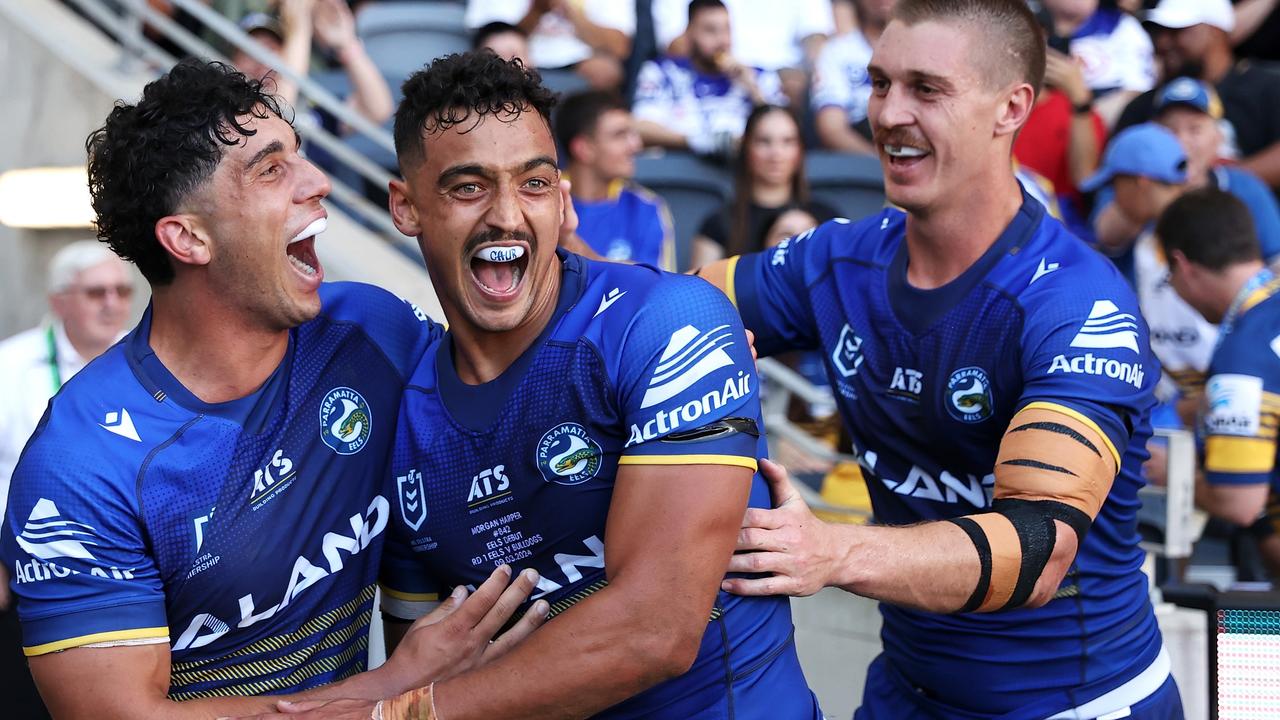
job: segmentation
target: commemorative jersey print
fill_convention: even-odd
[[[605,524],[619,467],[628,464],[715,464],[754,468],[762,447],[757,435],[712,426],[735,416],[758,422],[756,376],[740,323],[724,296],[700,279],[662,274],[650,268],[589,262],[563,253],[561,303],[542,337],[498,379],[485,386],[462,386],[453,368],[448,337],[432,350],[412,378],[401,413],[391,471],[400,508],[384,565],[384,608],[393,613],[413,617],[409,604],[435,602],[458,584],[478,586],[498,564],[535,568],[541,576],[530,601],[543,597],[551,604],[553,617],[606,586]],[[800,672],[791,641],[789,609],[785,598],[747,599],[720,593],[697,661],[688,675],[658,686],[605,712],[606,717],[724,717],[751,718],[778,708],[788,717],[813,718],[817,708]],[[743,711],[749,689],[769,688],[776,701]],[[759,477],[752,481],[752,505],[766,506],[768,493]],[[726,681],[726,672],[742,672],[745,691]]]
[[[730,276],[738,306],[762,356],[785,350],[819,349],[866,480],[877,521],[894,526],[970,515],[990,509],[998,448],[1014,414],[1025,408],[1052,410],[1096,427],[1121,470],[1060,591],[1062,597],[1043,607],[990,614],[938,615],[882,604],[885,656],[912,686],[926,689],[942,716],[985,717],[995,709],[1015,717],[1048,717],[1112,690],[1154,661],[1161,647],[1140,567],[1135,515],[1153,386],[1160,375],[1132,292],[1108,262],[1074,238],[1025,194],[1022,208],[994,245],[959,278],[936,290],[919,290],[906,283],[905,214],[891,209],[857,223],[835,220],[766,252],[737,259]],[[1038,668],[1034,678],[1020,669],[1030,662]]]
[[[294,692],[343,678],[364,669],[377,562],[397,500],[382,487],[393,437],[394,419],[408,374],[438,329],[399,300],[367,285],[323,285],[321,317],[293,330],[285,360],[259,391],[242,400],[216,405],[203,404],[170,376],[148,346],[150,314],[127,338],[66,385],[15,475],[11,518],[4,531],[4,556],[22,568],[17,587],[26,653],[36,655],[91,643],[168,637],[172,662],[169,695],[177,701],[211,696]]]

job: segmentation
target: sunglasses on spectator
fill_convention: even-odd
[[[108,294],[113,294],[122,300],[127,300],[132,297],[134,290],[133,286],[129,284],[120,284],[118,285],[98,285],[71,287],[67,289],[67,292],[77,292],[94,301],[100,301],[105,300]]]

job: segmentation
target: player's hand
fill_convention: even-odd
[[[280,701],[276,703],[277,712],[273,713],[241,717],[236,720],[281,720],[284,716],[296,720],[370,720],[377,701],[361,699],[337,699],[331,700],[297,701]]]
[[[520,620],[499,638],[492,639],[536,586],[538,575],[533,569],[524,570],[508,585],[511,569],[503,564],[469,598],[465,587],[458,588],[450,598],[433,612],[415,622],[385,665],[375,671],[386,677],[382,682],[392,695],[461,673],[484,664],[504,654],[530,634],[545,621],[549,608],[545,601],[535,602]]]
[[[828,526],[815,516],[793,486],[783,467],[768,460],[761,460],[761,470],[770,487],[775,509],[748,508],[735,550],[727,570],[732,573],[764,573],[766,577],[752,578],[725,578],[721,589],[740,595],[777,595],[808,596],[825,587],[833,576],[839,554],[837,545]]]
[[[569,180],[563,179],[559,183],[559,189],[561,196],[563,208],[563,220],[559,229],[558,240],[558,246],[566,251],[583,256],[591,260],[605,260],[597,253],[576,233],[579,221],[571,199],[571,184]]]
[[[1082,66],[1077,59],[1049,47],[1046,51],[1046,60],[1045,83],[1062,91],[1073,105],[1082,105],[1089,102],[1093,98],[1093,94],[1084,77]]]
[[[758,354],[754,343],[755,341],[755,333],[749,329],[744,329],[753,361],[758,361]]]
[[[9,587],[9,575],[7,569],[2,565],[0,565],[0,613],[9,609],[12,600],[12,596]]]

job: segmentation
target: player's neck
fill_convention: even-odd
[[[1228,311],[1245,287],[1264,267],[1264,263],[1259,260],[1232,264],[1211,276],[1210,280],[1219,290],[1215,292],[1216,308],[1221,316],[1225,316]]]
[[[493,381],[509,368],[538,338],[551,320],[557,306],[562,283],[560,262],[554,264],[554,275],[542,297],[535,299],[533,307],[523,323],[508,331],[492,332],[474,327],[449,308],[442,297],[453,340],[455,370],[459,379],[469,385],[477,385]]]
[[[956,198],[951,205],[932,208],[926,213],[908,215],[906,238],[908,256],[907,281],[911,286],[925,290],[941,287],[959,277],[993,245],[1015,216],[1022,204],[1022,194],[1016,178],[1009,174],[993,183],[1001,188],[988,195],[984,193],[977,196],[987,202],[977,201],[971,194]]]
[[[593,202],[607,199],[611,183],[610,179],[602,176],[595,172],[590,168],[580,163],[572,163],[569,168],[569,177],[572,187],[572,195],[576,198],[584,201]]]
[[[197,299],[173,285],[153,289],[151,330],[149,344],[165,367],[185,388],[202,401],[209,403],[226,402],[244,397],[257,390],[278,367],[288,346],[288,330],[271,330],[247,321],[243,313],[206,298]]]

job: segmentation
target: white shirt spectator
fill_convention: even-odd
[[[733,55],[743,64],[775,71],[784,68],[800,68],[804,66],[803,39],[813,35],[830,35],[836,30],[830,0],[724,0],[731,19]],[[665,52],[671,42],[684,32],[688,21],[688,0],[654,0],[652,9],[656,42],[660,52]]]
[[[530,59],[535,66],[543,68],[561,68],[571,66],[590,58],[593,53],[591,47],[577,38],[572,23],[559,13],[551,12],[543,16],[529,37]],[[635,3],[631,0],[572,0],[580,3],[587,18],[596,25],[618,30],[630,37],[634,36],[636,28]],[[465,25],[473,30],[496,20],[516,25],[529,11],[532,0],[468,0],[465,15]]]
[[[827,107],[839,107],[845,111],[850,125],[856,125],[866,118],[868,101],[871,94],[871,85],[867,67],[872,54],[871,45],[860,31],[856,30],[833,38],[824,45],[816,61],[812,94],[812,106],[815,112]]]
[[[1096,95],[1115,90],[1144,92],[1156,86],[1156,73],[1152,41],[1137,19],[1118,10],[1100,9],[1075,33],[1070,42],[1070,54],[1081,61],[1086,82]]]
[[[9,482],[22,450],[43,414],[50,399],[63,383],[84,367],[86,361],[78,354],[58,322],[33,328],[0,342],[0,426],[0,517],[3,517]]]
[[[728,133],[736,138],[742,135],[747,118],[753,107],[753,101],[747,90],[724,75],[706,75],[698,72],[687,58],[666,57],[648,61],[642,66],[637,81],[633,112],[634,118],[658,123],[689,138],[691,147],[701,147],[699,140],[709,139],[720,133]],[[778,74],[749,67],[746,72],[753,72],[758,89],[764,101],[771,104],[786,104]]]
[[[1142,314],[1149,327],[1151,346],[1166,376],[1171,377],[1178,386],[1185,387],[1202,385],[1218,338],[1218,327],[1210,323],[1179,296],[1168,281],[1169,271],[1153,233],[1146,230],[1134,245],[1135,281]],[[1166,382],[1160,389],[1167,398],[1171,389]]]

